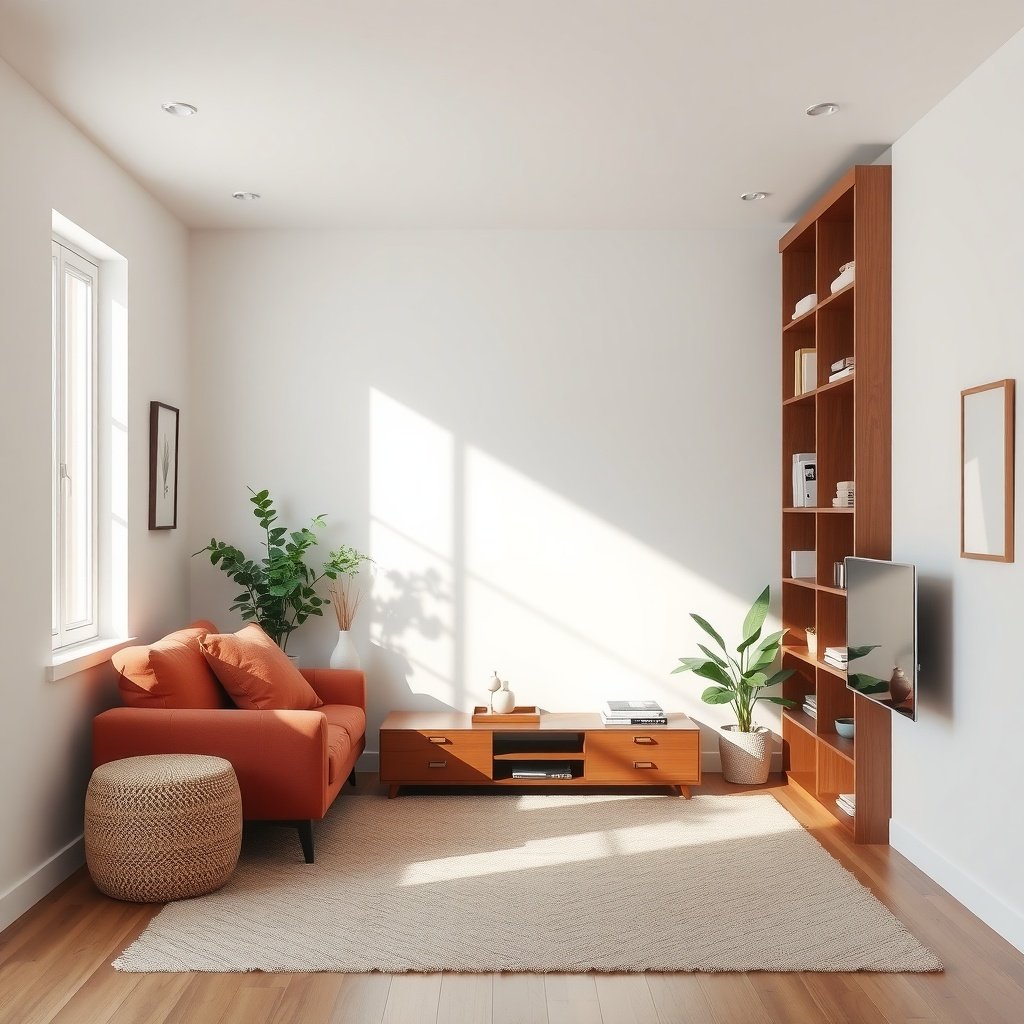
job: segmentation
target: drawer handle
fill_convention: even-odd
[[[646,745],[653,745],[655,741],[649,736],[634,736],[633,741],[635,744]]]
[[[449,742],[447,737],[441,736],[430,736],[429,741],[434,744],[446,744]]]
[[[447,761],[429,761],[428,764],[428,768],[435,769],[442,769],[447,767]]]
[[[655,767],[654,763],[649,761],[634,761],[632,766],[636,769],[654,769]]]

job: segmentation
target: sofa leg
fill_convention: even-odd
[[[351,786],[355,787],[357,785],[356,772],[355,768],[353,767],[347,780]]]
[[[302,820],[297,823],[297,829],[305,860],[308,865],[314,863],[314,850],[312,820]]]

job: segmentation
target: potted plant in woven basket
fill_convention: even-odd
[[[745,618],[741,630],[742,638],[734,653],[727,648],[721,635],[701,616],[691,612],[691,617],[714,641],[721,653],[698,643],[703,656],[682,658],[673,673],[692,672],[711,683],[702,693],[702,700],[709,704],[731,704],[737,723],[722,726],[719,735],[719,745],[723,774],[727,782],[758,785],[767,781],[772,753],[772,734],[768,728],[753,724],[753,710],[760,700],[787,707],[795,706],[795,701],[766,693],[767,688],[778,684],[793,674],[793,669],[784,669],[768,674],[778,655],[785,630],[760,637],[770,603],[770,588],[766,587],[755,601]]]

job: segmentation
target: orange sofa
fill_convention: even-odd
[[[104,712],[93,721],[93,766],[123,758],[154,753],[200,753],[224,757],[233,765],[241,790],[244,819],[269,820],[296,826],[307,864],[314,861],[312,822],[323,818],[347,778],[355,785],[354,765],[365,747],[365,679],[361,671],[318,669],[302,670],[302,674],[325,704],[313,710],[241,710],[236,708],[172,709],[152,707],[119,707]]]

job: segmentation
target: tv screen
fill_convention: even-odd
[[[847,687],[912,719],[916,718],[917,654],[917,617],[916,568],[910,565],[850,556],[846,558],[847,620]]]

